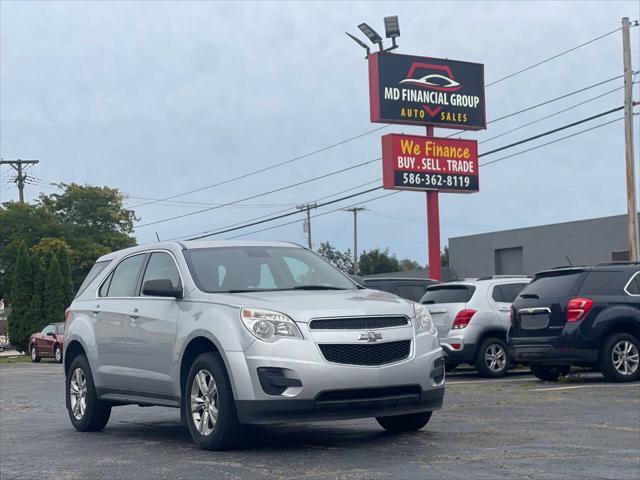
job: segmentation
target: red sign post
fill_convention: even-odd
[[[440,281],[441,277],[439,210],[439,192],[467,193],[479,191],[477,142],[468,140],[434,138],[434,126],[467,130],[477,130],[486,128],[484,92],[484,68],[481,64],[425,57],[421,57],[382,52],[369,55],[369,74],[371,122],[422,125],[426,126],[426,136],[386,135],[382,137],[383,153],[383,187],[387,189],[426,191],[427,209],[428,246],[430,277]]]

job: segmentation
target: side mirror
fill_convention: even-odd
[[[54,336],[54,332],[50,332],[52,331],[48,332],[47,331],[46,336]]]
[[[143,284],[142,293],[143,295],[147,296],[170,297],[178,299],[183,298],[183,291],[182,287],[175,288],[169,279],[157,279],[155,280],[148,280]]]

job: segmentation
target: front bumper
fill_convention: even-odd
[[[308,400],[299,399],[275,400],[254,400],[236,401],[236,405],[239,421],[244,424],[265,424],[302,421],[317,421],[364,418],[410,414],[436,410],[442,408],[444,395],[444,386],[422,392],[417,386],[400,386],[393,389],[389,389],[385,392],[381,389],[361,389],[362,394],[358,395],[358,390],[342,391],[349,392],[344,399],[335,394],[341,391],[327,392],[331,395],[319,395],[316,399]]]

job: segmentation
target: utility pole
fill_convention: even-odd
[[[24,172],[23,165],[30,165],[39,163],[39,160],[24,160],[20,159],[14,160],[6,160],[0,159],[0,165],[6,164],[11,166],[17,173],[14,181],[17,185],[19,193],[19,202],[24,204],[24,186],[27,176]]]
[[[353,243],[353,274],[356,275],[358,274],[358,255],[357,232],[357,216],[358,212],[364,211],[367,209],[363,207],[352,207],[354,208],[345,209],[345,211],[353,212],[353,226],[354,230],[353,235],[354,236]]]
[[[628,231],[629,253],[629,260],[634,262],[638,261],[638,250],[639,246],[637,212],[633,141],[633,92],[630,35],[630,23],[628,17],[622,17],[623,54],[624,76],[624,113],[625,147],[627,199]]]
[[[317,208],[317,203],[311,203],[307,204],[298,205],[296,208],[301,211],[306,209],[306,220],[304,226],[304,230],[307,234],[308,240],[308,247],[311,251],[312,247],[311,226],[311,221],[310,210],[313,208]]]

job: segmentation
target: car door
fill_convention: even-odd
[[[55,326],[51,324],[46,326],[42,331],[40,335],[36,339],[36,343],[38,354],[41,356],[52,356],[53,352],[53,335],[55,332]]]
[[[519,281],[517,282],[495,284],[491,290],[490,297],[501,324],[508,329],[510,325],[510,311],[511,305],[528,282]]]
[[[106,389],[102,393],[127,393],[130,384],[128,379],[131,366],[126,343],[126,333],[125,329],[130,315],[135,315],[135,294],[139,279],[147,254],[143,253],[127,257],[120,262],[107,277],[101,285],[92,312],[93,313],[98,362],[96,373],[98,387]]]
[[[175,338],[179,311],[179,301],[172,297],[145,296],[142,292],[145,281],[168,279],[174,288],[182,288],[182,280],[173,255],[166,251],[156,251],[151,253],[146,263],[135,302],[135,315],[127,318],[126,336],[128,361],[131,366],[130,379],[133,390],[142,395],[147,394],[163,398],[173,395],[172,364],[174,357]]]

